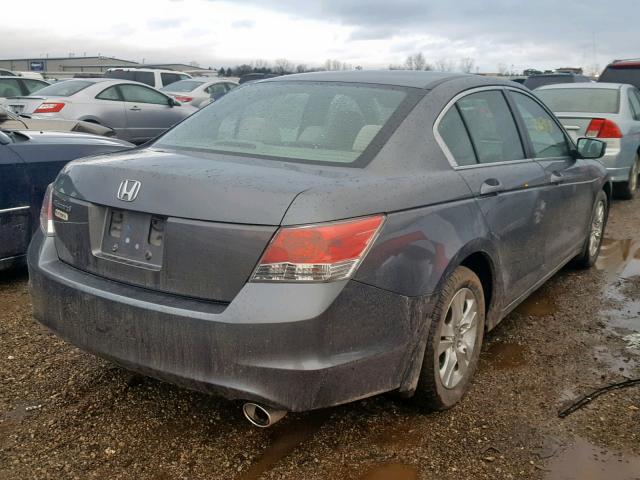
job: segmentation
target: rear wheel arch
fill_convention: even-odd
[[[468,268],[476,274],[482,283],[485,301],[485,313],[488,315],[491,308],[494,296],[495,268],[492,261],[486,252],[475,252],[464,259],[459,265]]]

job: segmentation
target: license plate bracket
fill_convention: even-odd
[[[100,252],[100,256],[141,267],[156,270],[161,269],[163,260],[164,240],[164,231],[166,223],[166,218],[150,214],[112,208],[108,208],[106,213]]]

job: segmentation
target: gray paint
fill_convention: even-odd
[[[79,244],[87,245],[86,230],[103,228],[100,218],[82,227],[61,226],[62,231],[84,228],[83,239],[60,246],[39,234],[31,245],[30,256],[36,318],[68,340],[125,366],[181,384],[235,398],[260,400],[277,407],[298,411],[329,406],[394,389],[410,394],[417,382],[433,305],[444,279],[472,254],[481,254],[490,266],[492,281],[487,324],[490,328],[581,249],[586,237],[587,217],[597,192],[607,185],[606,169],[596,161],[556,159],[548,165],[534,160],[454,169],[432,131],[439,116],[455,96],[479,87],[516,88],[509,82],[472,76],[398,72],[352,72],[292,76],[291,81],[356,81],[423,87],[424,96],[365,168],[332,167],[194,152],[159,151],[152,146],[127,154],[77,162],[66,168],[55,184],[63,201],[125,207],[114,197],[120,182],[127,178],[143,182],[137,201],[125,208],[168,216],[169,222],[186,226],[167,238],[181,253],[165,252],[167,283],[173,271],[182,272],[181,296],[162,295],[133,266],[105,267],[95,277],[82,273],[98,264],[87,256],[75,260],[76,270],[58,261]],[[279,225],[296,225],[362,216],[385,212],[387,217],[379,236],[352,280],[325,284],[267,284],[236,282],[233,287],[221,287],[226,276],[233,282],[245,276],[246,266],[234,268],[241,258],[256,265],[269,235]],[[222,232],[247,232],[252,242],[225,261],[216,252]],[[209,254],[221,269],[210,282],[212,295],[202,297],[224,303],[196,301],[187,292],[200,292],[207,275],[194,264]],[[497,177],[503,188],[490,194],[483,193],[482,184]],[[566,185],[552,183],[551,174],[561,168],[566,175]],[[176,285],[166,290],[177,293]]]

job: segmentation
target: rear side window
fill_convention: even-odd
[[[568,156],[570,152],[566,138],[562,130],[542,106],[529,97],[521,93],[513,92],[513,98],[516,104],[517,108],[525,123],[526,128],[533,146],[535,158],[554,158]]]
[[[626,84],[630,84],[640,89],[640,64],[629,66],[630,65],[608,66],[599,78],[597,82],[623,83]]]
[[[484,91],[468,95],[456,102],[461,116],[469,132],[479,163],[487,163],[519,160],[525,158],[523,147],[519,136],[513,116],[501,91]]]
[[[618,113],[619,109],[619,89],[591,88],[558,88],[556,89],[546,89],[538,90],[534,93],[554,112],[573,112],[596,113]]]
[[[8,97],[21,96],[22,92],[17,78],[15,79],[0,79],[0,97]]]
[[[457,106],[454,106],[447,112],[440,122],[438,131],[458,166],[477,164],[475,154],[465,126],[459,113]]]
[[[633,118],[640,121],[640,92],[635,89],[629,89],[628,92],[631,111]]]
[[[117,89],[117,86],[113,86],[106,89],[96,96],[97,99],[106,100],[117,101],[121,101],[120,96]]]
[[[163,86],[166,86],[181,80],[181,76],[175,73],[168,73],[162,72],[161,74],[161,78]]]
[[[88,87],[94,84],[94,82],[82,80],[67,80],[45,87],[37,92],[38,95],[47,96],[59,96],[64,97],[71,96]]]
[[[114,71],[109,71],[104,74],[104,77],[109,78],[119,79],[132,81],[136,80],[135,76],[136,72],[135,71],[119,70],[112,70]]]
[[[155,80],[154,73],[152,72],[135,72],[135,81],[146,84],[150,86],[155,86]]]

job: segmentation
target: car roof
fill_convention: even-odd
[[[600,83],[596,82],[586,82],[582,83],[572,83],[554,84],[542,86],[535,90],[560,89],[586,89],[584,88],[593,89],[622,89],[627,84],[615,83],[610,83],[604,82]]]
[[[337,71],[315,72],[280,76],[262,80],[255,83],[297,81],[363,83],[383,85],[430,89],[439,84],[452,79],[470,77],[475,77],[480,81],[485,78],[477,75],[424,71],[396,70],[366,71]],[[495,79],[486,79],[486,83],[496,83]]]

